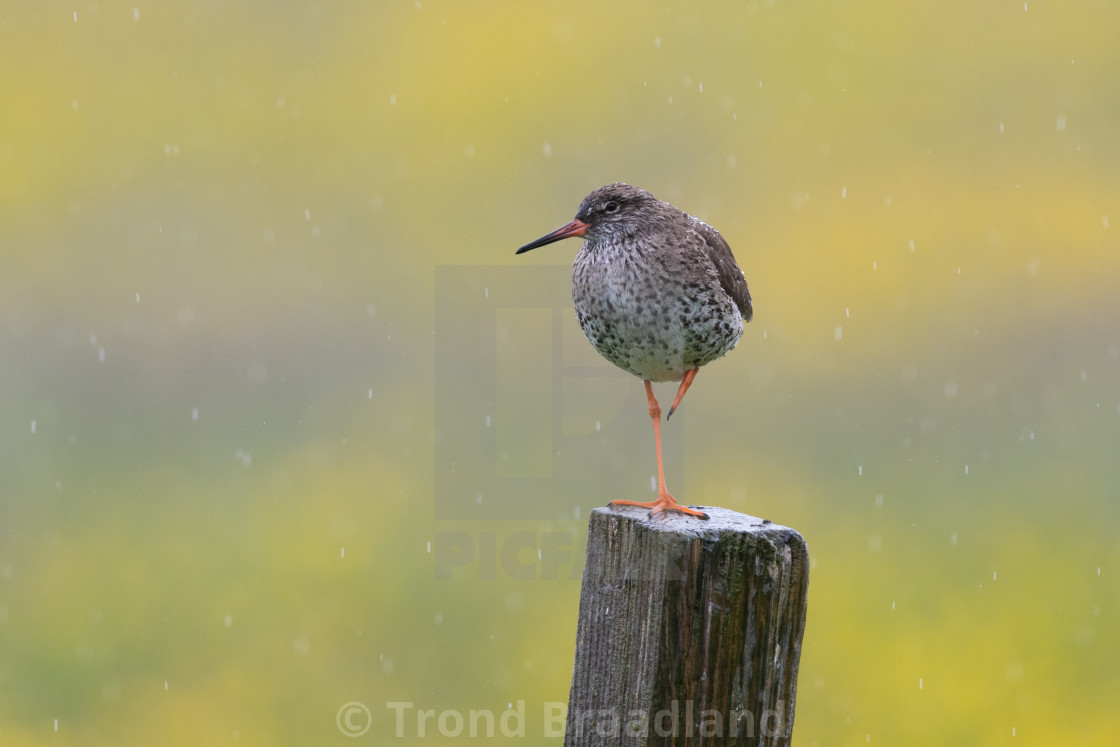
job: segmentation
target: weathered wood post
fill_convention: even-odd
[[[565,745],[788,745],[792,732],[797,674],[806,615],[809,551],[797,531],[725,509],[704,507],[710,522],[672,514],[646,519],[646,510],[597,508],[590,515],[586,563],[580,601],[575,660],[565,733]]]

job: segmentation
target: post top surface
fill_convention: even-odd
[[[592,510],[591,518],[598,516],[605,518],[612,516],[639,524],[642,529],[712,540],[727,532],[765,536],[777,536],[800,535],[796,530],[761,518],[718,507],[696,506],[710,516],[707,521],[673,512],[664,512],[648,519],[648,509],[636,507],[621,506],[617,507],[599,507]]]

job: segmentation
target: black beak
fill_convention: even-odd
[[[589,224],[583,222],[576,218],[572,222],[546,235],[519,248],[516,252],[517,255],[545,245],[567,238],[572,237],[583,236],[589,227]]]

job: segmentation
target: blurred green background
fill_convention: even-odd
[[[602,369],[563,308],[544,318],[500,306],[480,336],[505,342],[495,355],[446,334],[460,300],[436,287],[448,265],[474,266],[462,287],[509,290],[503,266],[535,268],[562,297],[575,241],[514,258],[514,248],[568,221],[586,192],[609,181],[628,180],[717,226],[734,250],[755,294],[756,316],[736,351],[705,369],[665,433],[669,486],[681,500],[745,511],[801,530],[813,555],[794,744],[1115,744],[1120,742],[1120,283],[1120,47],[1120,4],[1103,1],[610,3],[276,2],[79,3],[5,3],[0,12],[0,737],[2,745],[397,744],[459,741],[419,733],[411,711],[398,738],[390,701],[443,712],[525,705],[525,743],[543,742],[543,708],[567,700],[587,511],[613,498],[648,496],[654,454],[640,383]],[[497,499],[444,506],[436,489],[455,468],[436,452],[463,432],[436,403],[477,400],[478,442],[534,445],[539,370],[527,361],[556,342],[568,363],[603,372],[583,387],[549,362],[557,438],[594,429],[598,452],[620,458],[586,471],[579,491],[557,487],[573,471],[533,463],[472,467],[521,477],[539,499],[522,512],[509,484]],[[370,708],[369,732],[352,740],[335,717],[352,700]]]

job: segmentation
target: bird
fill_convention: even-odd
[[[649,509],[649,517],[672,511],[707,521],[707,513],[678,503],[666,488],[661,445],[661,409],[652,389],[651,382],[681,382],[665,420],[674,414],[701,367],[725,355],[736,346],[754,313],[748,284],[727,242],[715,228],[645,191],[625,183],[613,183],[594,190],[584,198],[571,222],[515,250],[518,255],[566,238],[581,237],[585,240],[572,265],[572,295],[577,321],[592,346],[610,362],[643,380],[653,427],[657,458],[658,492],[656,501],[612,500],[608,506],[634,506]]]

